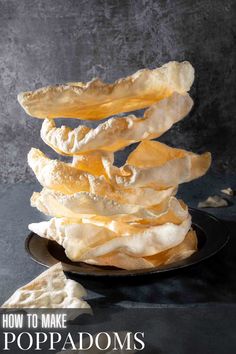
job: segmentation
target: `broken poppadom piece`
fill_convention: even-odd
[[[15,292],[2,306],[2,308],[91,308],[86,301],[82,300],[82,297],[86,296],[86,291],[80,284],[70,279],[67,279],[63,271],[62,263],[57,263],[41,274],[29,283],[15,291]]]
[[[224,207],[228,206],[228,204],[227,200],[224,199],[217,195],[213,196],[210,196],[204,201],[198,203],[198,207],[201,208],[213,208]]]
[[[234,196],[236,194],[235,190],[231,189],[233,188],[227,187],[229,188],[223,189],[222,188],[221,192],[229,196]]]

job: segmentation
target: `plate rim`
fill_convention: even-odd
[[[127,270],[118,268],[110,269],[106,269],[101,266],[96,266],[99,271],[92,271],[88,269],[84,268],[79,268],[79,266],[62,262],[64,272],[66,272],[85,277],[131,277],[144,276],[156,274],[161,274],[193,266],[213,256],[224,248],[228,242],[230,238],[230,234],[227,226],[224,221],[209,213],[195,208],[189,207],[189,211],[192,217],[197,214],[201,216],[207,217],[211,222],[219,224],[224,232],[221,236],[222,240],[219,246],[214,249],[201,257],[201,254],[205,248],[203,247],[207,245],[207,234],[201,226],[195,225],[206,235],[206,242],[200,250],[189,257],[183,260],[177,261],[165,266],[133,270]],[[47,249],[48,253],[47,257],[51,258],[51,262],[48,263],[43,260],[39,259],[32,251],[30,247],[30,242],[33,237],[37,237],[41,238],[40,236],[31,231],[25,240],[25,249],[28,254],[33,261],[39,264],[48,268],[53,265],[60,261],[54,257]],[[47,245],[50,240],[48,240],[43,238],[42,237],[43,242],[47,241]],[[94,267],[94,265],[90,265]]]

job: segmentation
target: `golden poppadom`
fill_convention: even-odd
[[[108,160],[104,166],[105,171],[103,176],[97,176],[77,168],[71,164],[68,164],[61,161],[51,160],[44,155],[40,150],[32,149],[28,156],[28,162],[42,186],[68,194],[70,194],[82,191],[91,192],[93,188],[98,188],[106,193],[109,189],[111,184],[119,188],[146,187],[154,187],[160,189],[165,189],[197,178],[206,173],[211,163],[211,153],[205,153],[200,155],[178,149],[171,148],[164,144],[154,141],[143,141],[138,146],[129,156],[124,166],[120,168],[116,167]],[[105,178],[105,174],[109,177],[110,181]]]
[[[28,115],[39,118],[55,118],[59,117],[97,120],[105,118],[118,113],[132,111],[147,107],[160,100],[171,95],[174,91],[182,94],[188,92],[194,79],[194,70],[190,63],[185,61],[180,63],[176,62],[170,62],[159,68],[153,70],[143,69],[130,76],[118,80],[112,84],[105,83],[98,79],[93,80],[87,83],[72,83],[65,85],[50,86],[33,91],[20,93],[17,98],[19,102]]]
[[[115,180],[118,185],[122,185],[124,187],[142,187],[155,186],[161,188],[166,188],[196,179],[204,175],[210,166],[211,162],[211,153],[205,153],[201,155],[196,154],[184,150],[172,148],[160,142],[144,140],[137,147],[133,152],[131,152],[124,166],[120,168],[114,167],[111,165],[107,167],[107,173],[110,177]]]
[[[148,257],[135,257],[125,254],[121,252],[115,252],[102,256],[92,259],[86,260],[86,262],[91,264],[103,266],[113,266],[124,269],[129,270],[141,269],[157,267],[161,265],[164,265],[179,261],[189,257],[195,252],[197,251],[197,237],[195,231],[190,230],[187,234],[183,242],[176,246],[165,251],[161,252],[156,255]]]
[[[168,217],[171,217],[173,222],[177,223],[182,221],[188,214],[187,209],[174,197],[164,199],[159,205],[155,205],[148,207],[144,207],[141,200],[135,204],[119,203],[106,197],[102,197],[89,193],[84,192],[68,195],[46,189],[45,189],[40,193],[33,193],[31,200],[31,205],[38,208],[43,213],[54,217],[80,218],[84,215],[95,215],[115,217],[120,216],[120,219],[127,219],[126,215],[128,215],[130,221],[140,219],[144,222],[150,221],[158,223],[157,219],[161,218],[159,224],[169,221]]]
[[[63,193],[70,194],[81,191],[85,191],[89,192],[91,188],[91,185],[99,181],[100,188],[104,187],[105,189],[108,184],[103,176],[97,177],[91,174],[86,171],[80,170],[75,167],[71,164],[67,163],[57,160],[51,160],[43,153],[40,150],[32,148],[28,155],[28,163],[34,172],[40,184],[44,187],[58,191]]]
[[[167,98],[162,100],[148,108],[142,119],[132,115],[120,118],[111,118],[99,125],[95,129],[91,129],[84,126],[80,126],[74,129],[64,126],[57,128],[53,119],[49,119],[44,120],[41,131],[41,137],[45,143],[51,147],[57,152],[64,155],[80,155],[92,151],[100,151],[98,150],[113,152],[117,151],[133,143],[143,140],[148,140],[156,138],[160,136],[168,130],[174,124],[185,117],[191,109],[193,104],[192,100],[188,94],[183,95],[175,93]],[[115,139],[110,138],[115,135]]]
[[[82,222],[78,220],[63,218],[54,218],[49,221],[29,225],[29,229],[42,237],[54,240],[63,246],[68,257],[74,261],[81,261],[102,256],[118,251],[131,256],[140,257],[153,255],[174,247],[181,243],[184,239],[191,226],[191,218],[189,215],[182,223],[178,225],[171,223],[166,223],[162,225],[148,227],[141,231],[130,235],[124,236],[117,234],[106,228],[95,225]]]

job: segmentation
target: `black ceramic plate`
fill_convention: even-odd
[[[192,218],[193,227],[197,233],[198,243],[198,251],[188,258],[171,264],[162,266],[155,268],[136,270],[124,270],[113,267],[95,266],[86,264],[82,262],[73,262],[68,259],[64,252],[64,248],[59,245],[55,242],[42,238],[32,232],[26,239],[25,246],[32,259],[39,263],[48,267],[51,266],[59,261],[63,263],[63,270],[81,275],[94,276],[133,276],[166,272],[177,269],[187,267],[200,262],[214,255],[225,246],[229,238],[228,231],[223,222],[208,213],[195,209],[189,208]]]

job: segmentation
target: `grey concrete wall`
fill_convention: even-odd
[[[0,150],[0,181],[9,183],[35,180],[27,166],[26,155],[31,146],[39,147],[48,151],[39,138],[41,121],[26,116],[16,101],[16,96],[18,92],[54,83],[70,81],[86,81],[97,75],[108,81],[130,74],[143,67],[153,68],[171,60],[190,60],[196,69],[196,80],[192,92],[195,102],[195,107],[188,118],[178,124],[162,138],[166,143],[198,152],[209,150],[213,153],[213,169],[222,172],[232,171],[236,166],[235,150],[236,146],[235,102],[234,97],[235,69],[234,55],[235,25],[234,0],[215,0],[137,1],[114,0],[106,1],[84,0],[20,0],[0,0],[0,71],[1,75],[0,88]],[[119,156],[119,163],[125,158],[123,151]]]

